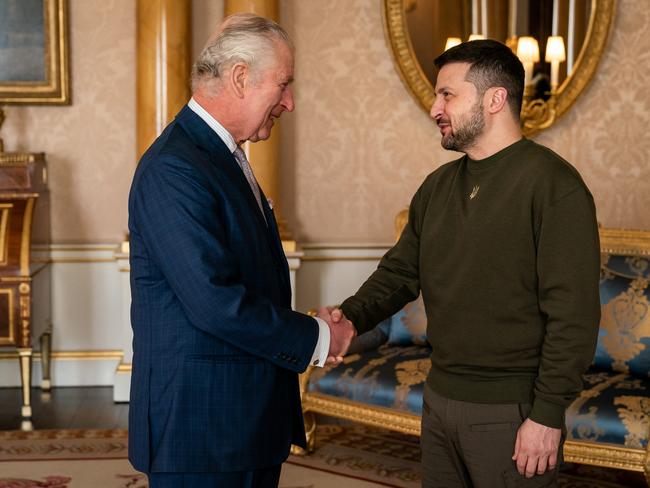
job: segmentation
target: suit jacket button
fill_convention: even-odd
[[[319,359],[315,359],[313,362],[313,365],[317,366],[319,363]]]

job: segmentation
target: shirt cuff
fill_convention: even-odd
[[[330,332],[328,324],[324,320],[317,317],[314,317],[319,326],[319,334],[317,343],[313,354],[310,363],[315,366],[322,367],[324,366],[328,355],[330,342]]]

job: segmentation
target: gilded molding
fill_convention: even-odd
[[[45,260],[33,260],[32,263],[47,264],[67,264],[90,263],[105,263],[114,262],[117,260],[114,258],[53,258]]]
[[[535,104],[523,108],[521,121],[524,133],[528,136],[550,126],[568,110],[593,77],[606,45],[611,29],[615,12],[616,0],[591,0],[592,13],[583,48],[576,62],[573,72],[560,86],[556,95],[554,107],[541,108]],[[409,93],[428,114],[434,100],[434,88],[424,73],[417,60],[408,33],[404,12],[403,0],[383,0],[382,8],[384,27],[389,49],[396,64],[397,70]]]
[[[558,90],[557,103],[557,118],[567,111],[594,76],[598,64],[604,52],[610,33],[615,13],[616,0],[592,0],[591,4],[592,12],[589,27],[585,36],[585,44],[577,60],[572,73],[563,83]]]
[[[115,251],[119,248],[119,244],[111,245],[105,245],[89,244],[86,246],[78,246],[63,244],[36,244],[32,246],[35,251],[47,251],[54,252],[52,251],[67,252],[87,252],[110,251]]]
[[[7,231],[9,222],[10,212],[14,205],[11,203],[2,203],[0,206],[0,211],[1,215],[0,220],[0,265],[5,266],[7,265],[9,252],[9,244],[8,233]]]
[[[116,373],[121,374],[131,374],[132,370],[132,364],[130,363],[120,363],[116,369]]]
[[[77,351],[51,351],[51,359],[66,360],[122,360],[124,356],[123,350],[79,350]],[[0,352],[0,360],[15,360],[20,355],[16,352]],[[43,355],[39,352],[35,352],[33,356],[35,360],[41,360]]]
[[[30,294],[31,286],[25,282],[21,282],[18,288],[20,296],[19,297],[19,312],[21,323],[22,344],[26,347],[30,344],[31,299]]]
[[[4,276],[0,277],[0,283],[10,283],[23,282],[30,281],[32,277],[26,276],[28,277],[22,276]]]
[[[8,337],[0,337],[0,346],[5,345],[15,345],[15,337],[14,332],[15,328],[14,321],[14,289],[0,289],[0,294],[7,294],[8,306],[9,324],[8,333],[9,333]],[[13,358],[18,357],[18,354],[16,353]]]
[[[313,250],[323,250],[346,249],[355,249],[368,250],[373,249],[388,250],[394,245],[394,241],[389,243],[372,243],[368,244],[362,243],[350,243],[352,244],[344,243],[306,243],[301,245],[302,251]]]
[[[0,198],[7,199],[23,199],[36,198],[40,197],[38,193],[27,193],[7,192],[0,192]]]
[[[398,412],[389,408],[366,405],[345,399],[317,393],[308,393],[303,395],[303,411],[319,413],[349,420],[372,426],[393,430],[413,435],[420,436],[420,415],[410,413]]]
[[[428,113],[434,101],[434,89],[415,57],[414,51],[406,27],[402,0],[383,0],[382,16],[384,29],[392,56],[398,68],[398,72],[409,93],[420,106]]]
[[[43,82],[36,83],[27,81],[10,83],[4,83],[4,87],[0,87],[0,104],[70,104],[70,74],[68,40],[67,0],[45,0],[45,39],[47,79]]]
[[[635,255],[642,255],[646,256],[650,255],[650,231],[626,229],[611,229],[599,228],[601,253],[608,254]]]
[[[0,154],[0,166],[26,166],[30,164],[35,162],[44,160],[44,153],[8,153],[4,152]]]
[[[304,256],[300,259],[303,261],[310,261],[314,262],[323,261],[379,261],[381,258],[381,256]]]
[[[29,276],[30,268],[30,251],[31,231],[35,200],[35,198],[29,198],[26,203],[26,207],[23,220],[23,224],[21,242],[20,262],[21,274],[23,276]]]
[[[644,472],[646,454],[645,450],[625,448],[615,446],[583,442],[579,441],[567,440],[564,446],[564,455],[565,461],[604,467],[620,469],[639,472]]]

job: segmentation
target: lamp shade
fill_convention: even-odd
[[[545,54],[545,61],[550,62],[554,61],[558,61],[562,62],[566,60],[566,55],[564,43],[562,36],[550,36],[547,41],[546,49]]]
[[[532,37],[524,36],[519,38],[517,49],[517,55],[522,63],[534,63],[540,61],[539,48],[537,40]]]
[[[445,50],[445,51],[462,43],[462,42],[461,38],[457,37],[448,37],[446,41]]]
[[[482,34],[471,34],[469,37],[468,41],[481,40],[485,40],[486,38],[487,37]]]

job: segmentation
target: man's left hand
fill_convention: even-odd
[[[523,476],[530,478],[536,474],[540,475],[552,470],[556,467],[561,434],[561,429],[548,427],[528,419],[526,419],[518,430],[516,440],[514,454],[512,458],[516,463],[518,472]]]

